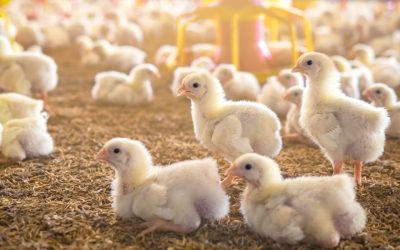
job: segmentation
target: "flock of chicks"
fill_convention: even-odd
[[[216,64],[211,56],[216,46],[200,44],[191,47],[192,65],[174,70],[171,88],[173,96],[186,96],[191,102],[195,138],[208,149],[222,155],[231,165],[226,173],[227,177],[221,182],[216,161],[210,158],[180,162],[163,167],[154,166],[150,153],[141,142],[124,138],[114,138],[107,142],[95,158],[111,163],[116,173],[112,186],[113,207],[117,215],[124,219],[136,216],[145,220],[141,237],[155,230],[189,233],[197,229],[203,219],[218,220],[229,214],[229,199],[225,191],[233,182],[234,177],[243,178],[247,184],[241,200],[241,211],[247,225],[254,231],[278,241],[292,244],[305,240],[330,248],[338,245],[341,238],[348,238],[364,229],[366,222],[366,212],[356,200],[354,184],[362,185],[362,164],[374,161],[383,154],[386,136],[400,138],[400,108],[395,91],[400,85],[400,65],[395,57],[375,57],[373,48],[364,44],[355,44],[351,50],[353,62],[340,55],[330,57],[318,52],[303,53],[292,70],[282,70],[278,76],[270,77],[261,89],[253,74],[239,71],[231,64]],[[14,52],[8,40],[0,36],[0,87],[4,93],[0,95],[0,120],[2,127],[1,151],[6,158],[17,161],[27,158],[50,154],[53,150],[53,141],[47,130],[48,109],[47,93],[57,86],[57,66],[53,60],[31,45],[42,45],[25,37],[39,37],[35,26],[20,26],[17,38],[29,50],[22,52]],[[132,46],[139,46],[143,38],[142,29],[110,11],[108,18],[116,22],[111,42],[105,39],[112,26],[99,27],[97,36],[87,36],[71,28],[70,33],[80,54],[80,62],[83,66],[102,65],[104,71],[96,74],[91,96],[97,102],[119,105],[137,105],[154,101],[152,81],[162,77],[162,66],[176,56],[176,47],[168,45],[162,46],[155,55],[156,66],[145,62],[146,52]],[[283,179],[278,165],[273,159],[282,150],[282,137],[319,148],[331,163],[335,175],[330,177],[304,177]],[[346,160],[354,166],[355,182],[342,171]],[[38,94],[44,101],[27,97]],[[283,129],[279,117],[287,119]],[[159,13],[158,18],[166,18]]]

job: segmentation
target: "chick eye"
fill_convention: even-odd
[[[306,65],[312,65],[313,63],[313,61],[312,60],[308,60],[306,63],[308,64]]]
[[[116,154],[119,154],[121,150],[118,148],[116,148],[112,151]]]
[[[380,90],[376,90],[375,93],[379,95],[381,92]]]
[[[294,95],[296,98],[299,94],[298,93],[294,93]]]
[[[248,170],[252,169],[252,165],[250,164],[246,164],[245,167],[246,170]]]
[[[199,83],[196,82],[191,85],[195,88],[198,88],[199,87]]]

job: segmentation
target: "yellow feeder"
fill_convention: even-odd
[[[266,76],[277,73],[280,69],[268,66],[268,60],[274,60],[263,55],[262,47],[266,47],[265,39],[260,37],[260,33],[258,29],[260,25],[267,25],[271,30],[271,40],[278,41],[278,27],[282,24],[288,27],[290,38],[292,61],[293,65],[298,58],[296,30],[294,25],[296,21],[302,21],[304,28],[304,35],[306,42],[307,51],[313,50],[310,24],[303,11],[294,8],[271,4],[267,6],[263,6],[259,4],[247,4],[245,0],[235,0],[241,4],[239,6],[232,3],[236,1],[221,0],[220,4],[200,7],[193,12],[185,14],[178,19],[177,27],[177,48],[178,56],[177,61],[172,65],[168,65],[172,68],[189,64],[185,52],[185,31],[188,24],[194,22],[207,19],[211,19],[219,23],[227,24],[219,31],[225,34],[229,34],[228,37],[219,35],[223,38],[220,42],[220,62],[228,63],[232,63],[239,69],[249,71],[256,75],[260,81],[264,81]],[[252,0],[256,3],[258,0]],[[267,51],[268,47],[263,49]],[[248,36],[242,34],[250,34]]]

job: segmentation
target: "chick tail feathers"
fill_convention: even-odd
[[[373,121],[371,124],[371,129],[376,130],[385,130],[389,127],[390,123],[390,118],[389,118],[387,110],[383,108],[376,108],[376,111],[370,114],[370,118],[369,120]]]
[[[201,161],[204,163],[198,166],[202,169],[200,169],[205,176],[205,179],[202,186],[197,188],[201,189],[201,195],[195,198],[195,205],[196,209],[201,216],[202,217],[211,220],[217,220],[222,218],[229,213],[229,198],[223,189],[220,184],[220,177],[218,173],[217,164],[213,158],[207,158]]]
[[[210,184],[208,188],[203,190],[205,195],[196,199],[195,204],[196,209],[200,215],[204,218],[212,221],[221,219],[226,216],[229,212],[229,199],[227,195],[220,185],[212,185]]]

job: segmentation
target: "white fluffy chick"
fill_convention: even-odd
[[[205,69],[197,67],[179,67],[174,70],[172,82],[170,88],[174,96],[178,96],[178,90],[181,84],[183,79],[188,75],[193,73],[204,72],[208,72]]]
[[[11,120],[5,123],[2,134],[2,142],[1,149],[2,153],[5,157],[18,162],[28,158],[48,155],[53,152],[53,142],[52,138],[47,131],[47,113],[39,116],[16,119]]]
[[[243,101],[226,101],[223,89],[218,80],[209,73],[205,73],[194,73],[185,77],[178,91],[179,95],[188,97],[191,101],[192,109],[192,117],[195,135],[197,140],[210,150],[215,151],[223,155],[225,159],[231,162],[239,156],[245,153],[254,152],[271,157],[277,156],[282,148],[282,140],[279,132],[281,127],[280,122],[276,114],[266,107],[258,103]],[[229,183],[229,178],[225,183]]]
[[[121,105],[135,105],[147,102],[151,102],[153,99],[152,79],[160,77],[158,69],[153,64],[143,64],[137,66],[131,70],[130,74],[128,75],[119,72],[111,71],[98,73],[95,78],[95,84],[92,90],[92,97],[99,102]]]
[[[246,72],[238,71],[234,65],[230,64],[220,64],[214,69],[213,75],[219,80],[223,87],[226,95],[227,99],[236,101],[241,100],[257,101],[257,96],[260,91],[260,86],[256,78],[253,74]]]
[[[304,80],[301,74],[290,72],[284,68],[277,77],[272,77],[268,78],[266,82],[262,88],[257,100],[268,107],[273,111],[280,117],[285,117],[290,109],[291,103],[285,100],[284,100],[283,96],[286,90],[292,86],[304,86]]]
[[[207,70],[211,72],[216,66],[214,62],[211,58],[206,56],[202,56],[192,61],[191,66],[191,67],[200,68]]]
[[[284,129],[285,133],[282,138],[286,139],[291,140],[310,145],[311,146],[316,146],[305,136],[304,131],[300,124],[300,113],[302,102],[303,93],[304,91],[303,86],[292,86],[286,90],[284,95],[284,99],[292,103],[292,105],[286,117],[286,121]]]
[[[12,71],[8,73],[3,71],[2,74],[8,74],[12,79],[14,76],[14,70],[18,70],[20,75],[23,72],[26,81],[20,81],[21,84],[25,84],[30,83],[30,94],[39,93],[44,100],[45,108],[48,108],[48,92],[56,88],[58,82],[57,65],[53,59],[45,55],[37,53],[29,52],[13,53],[8,42],[4,37],[0,37],[0,68],[6,68]],[[18,89],[7,90],[10,91],[17,91]],[[12,67],[6,67],[10,65],[15,65]],[[10,82],[5,82],[5,84],[10,84]],[[21,88],[27,88],[26,86]]]
[[[93,47],[93,51],[99,55],[100,59],[107,70],[114,70],[126,73],[130,72],[132,68],[143,63],[146,57],[146,53],[140,49],[130,46],[115,46],[111,45],[108,41],[102,39],[95,42]]]
[[[17,119],[29,117],[35,117],[40,116],[43,110],[44,105],[42,100],[36,100],[32,98],[16,93],[5,93],[0,95],[0,123],[4,124],[8,121],[13,119]]]
[[[315,52],[311,52],[302,55],[298,60],[296,65],[292,70],[303,73],[308,76],[309,80],[306,87],[301,110],[300,122],[306,133],[322,150],[325,155],[331,162],[334,170],[334,174],[342,173],[343,169],[343,164],[345,160],[350,160],[355,169],[355,178],[358,185],[361,185],[362,179],[361,175],[363,162],[369,162],[374,161],[383,154],[385,139],[385,130],[388,126],[390,121],[386,110],[382,108],[377,108],[360,100],[351,98],[344,95],[339,86],[339,75],[331,59],[323,54]]]
[[[115,178],[112,184],[113,209],[119,217],[125,219],[135,216],[147,221],[141,225],[147,228],[138,235],[142,236],[155,230],[166,231],[172,231],[182,233],[189,233],[200,227],[201,219],[216,220],[222,219],[229,211],[229,199],[225,192],[220,185],[220,178],[215,160],[211,159],[195,160],[180,162],[163,167],[153,166],[151,155],[141,142],[124,138],[114,138],[107,142],[98,154],[97,159],[104,160],[111,164],[115,171]]]
[[[385,83],[386,84],[393,88],[400,87],[400,65],[395,58],[375,58],[375,53],[370,46],[361,44],[357,44],[352,51],[355,56],[355,58],[361,62],[368,67],[371,71],[375,82]]]
[[[355,199],[354,183],[348,175],[339,175],[327,177],[304,177],[283,179],[278,165],[272,159],[251,153],[238,157],[227,171],[227,175],[236,176],[244,179],[247,183],[241,202],[241,212],[248,226],[256,232],[264,236],[269,237],[276,241],[292,244],[305,240],[326,248],[332,248],[338,245],[341,238],[348,238],[364,229],[366,222],[366,214],[363,208]]]
[[[363,95],[371,101],[374,106],[379,107],[383,107],[387,109],[389,113],[389,116],[391,120],[390,125],[386,131],[387,136],[395,138],[400,138],[400,104],[397,100],[397,97],[395,91],[387,85],[380,83],[376,83],[378,84],[374,84],[364,91]]]

